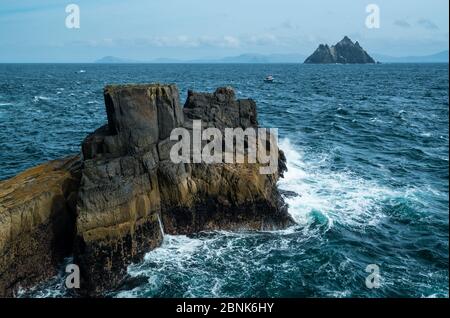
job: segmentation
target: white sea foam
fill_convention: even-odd
[[[204,245],[207,240],[192,238],[182,235],[165,235],[162,245],[158,248],[153,250],[145,255],[144,260],[146,262],[157,261],[164,265],[163,263],[180,264],[184,261],[192,256],[198,249]],[[147,267],[140,264],[129,266],[128,271],[131,276],[145,275],[150,277]]]
[[[287,138],[280,142],[280,147],[285,152],[288,170],[285,174],[285,178],[280,180],[279,185],[281,189],[297,192],[298,196],[285,199],[289,206],[289,212],[298,223],[305,225],[312,221],[317,215],[325,217],[330,228],[335,222],[355,226],[375,225],[384,216],[379,209],[379,202],[390,197],[397,195],[396,191],[389,188],[364,179],[349,172],[342,172],[332,171],[327,163],[327,155],[320,156],[308,162],[300,151],[295,148]]]
[[[184,285],[183,297],[207,296],[214,297],[228,295],[225,286],[230,277],[218,277],[212,268],[199,267],[199,255],[207,264],[209,260],[216,264],[229,262],[229,256],[233,255],[233,265],[230,273],[239,268],[240,275],[250,275],[259,269],[263,272],[267,269],[264,259],[274,251],[291,250],[293,240],[298,244],[319,232],[308,226],[316,222],[327,225],[325,230],[332,228],[334,223],[360,227],[375,225],[384,215],[380,209],[380,201],[397,194],[393,190],[363,179],[348,172],[333,172],[328,165],[328,157],[324,155],[306,160],[300,150],[295,148],[286,138],[279,143],[287,158],[288,171],[278,185],[283,189],[296,192],[300,195],[285,199],[289,205],[289,212],[300,226],[281,231],[272,232],[267,235],[275,235],[278,239],[247,248],[243,241],[255,239],[255,234],[222,231],[214,234],[196,237],[165,235],[162,246],[146,254],[143,262],[128,267],[128,273],[134,277],[142,276],[147,277],[148,283],[134,289],[120,292],[114,297],[138,297],[156,295],[162,292],[161,288],[167,288],[167,273],[176,273]],[[292,231],[301,231],[303,235],[291,237]],[[251,260],[252,269],[248,270],[248,255],[252,255]],[[347,297],[347,292],[333,295],[339,297]],[[245,295],[247,289],[243,287],[241,292]]]
[[[286,201],[289,205],[289,212],[299,225],[305,225],[311,222],[314,217],[318,215],[327,219],[327,223],[331,227],[335,221],[346,224],[359,225],[374,225],[383,215],[378,209],[377,201],[397,195],[394,190],[370,182],[348,172],[335,172],[328,169],[322,169],[318,167],[326,166],[327,157],[316,158],[314,162],[305,161],[301,152],[295,148],[287,138],[280,142],[280,147],[286,153],[288,170],[278,186],[282,189],[296,192],[299,196],[286,198]],[[200,248],[205,248],[220,236],[232,236],[241,237],[243,233],[220,231],[215,236],[204,238],[190,238],[186,236],[180,236],[166,235],[161,247],[152,251],[145,256],[146,261],[157,260],[164,260],[181,261],[184,257],[189,257]],[[139,275],[139,265],[130,267],[133,275]]]
[[[16,296],[19,298],[30,298],[28,297],[37,298],[63,298],[68,297],[68,291],[65,286],[65,281],[67,274],[65,271],[66,265],[73,263],[73,257],[68,257],[64,259],[58,274],[46,281],[31,288],[27,289],[20,288]]]
[[[130,265],[127,270],[129,275],[132,277],[144,276],[148,278],[148,284],[136,288],[132,290],[121,291],[114,297],[123,298],[137,297],[149,290],[157,290],[162,283],[166,269],[170,268],[173,271],[181,273],[185,271],[185,265],[195,262],[194,254],[200,249],[205,247],[206,244],[210,243],[208,239],[202,239],[192,238],[182,235],[164,235],[164,239],[161,246],[146,254],[143,262],[136,264]],[[157,269],[147,265],[149,263],[158,263]]]
[[[44,96],[34,96],[33,98],[33,102],[38,103],[36,102],[43,101],[47,101],[52,99],[52,98]]]

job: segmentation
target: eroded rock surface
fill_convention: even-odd
[[[145,253],[159,246],[163,238],[162,228],[169,234],[190,234],[205,230],[228,229],[248,229],[252,230],[285,228],[293,223],[275,184],[286,168],[284,154],[279,150],[278,171],[268,174],[260,174],[260,162],[235,164],[175,163],[170,159],[170,150],[175,141],[169,140],[173,128],[185,127],[192,136],[193,120],[201,120],[204,126],[220,129],[258,127],[255,102],[251,100],[237,100],[231,88],[220,88],[211,94],[190,92],[183,109],[180,104],[178,91],[175,85],[150,84],[107,86],[104,91],[108,123],[87,137],[82,144],[81,169],[76,158],[52,162],[28,171],[0,184],[0,250],[1,260],[0,287],[5,291],[18,284],[30,285],[55,273],[55,265],[67,253],[73,253],[75,263],[80,266],[82,277],[81,286],[83,295],[100,296],[106,291],[118,287],[126,274],[126,268],[130,263],[141,260]],[[40,261],[39,274],[28,264]],[[55,242],[65,242],[57,248]],[[24,248],[30,247],[34,253]]]
[[[270,229],[284,227],[292,223],[285,206],[276,189],[277,174],[263,175],[258,172],[259,164],[213,164],[173,163],[170,159],[170,149],[174,142],[169,139],[172,129],[179,127],[192,128],[192,119],[201,119],[206,126],[220,128],[231,127],[257,127],[256,106],[252,100],[236,100],[232,89],[222,88],[211,94],[189,92],[183,113],[177,88],[172,85],[136,85],[132,86],[108,86],[105,90],[105,100],[109,123],[87,138],[83,144],[84,163],[77,207],[78,215],[77,224],[78,234],[76,260],[81,266],[89,291],[95,294],[116,286],[125,275],[127,265],[161,243],[162,235],[159,224],[160,220],[166,232],[172,234],[189,234],[204,230],[227,229]]]

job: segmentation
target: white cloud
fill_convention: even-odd
[[[153,47],[158,48],[225,48],[230,49],[258,47],[289,47],[294,48],[304,44],[317,43],[316,37],[297,35],[279,35],[268,32],[268,33],[236,35],[210,36],[205,35],[196,37],[187,35],[161,36],[154,36],[126,39],[128,38],[119,38],[115,39],[109,38],[69,42],[68,44],[83,47],[109,48],[113,47],[120,48],[126,47],[145,48]]]
[[[245,36],[242,41],[249,45],[263,46],[268,45],[280,45],[279,40],[277,36],[273,34],[257,34],[259,35],[255,35]]]
[[[236,48],[240,46],[240,42],[238,38],[231,36],[225,36],[223,40],[225,41],[221,44],[225,47]]]
[[[172,48],[192,48],[207,47],[230,48],[237,48],[241,46],[241,41],[239,37],[229,35],[221,36],[203,36],[195,37],[184,35],[179,35],[175,36],[155,36],[142,38],[126,39],[110,39],[112,38],[78,41],[70,42],[71,45],[93,47],[119,47],[124,46],[147,47]]]
[[[236,48],[240,46],[240,42],[239,38],[232,36],[222,36],[218,37],[204,36],[195,37],[184,35],[179,35],[177,36],[162,36],[142,38],[136,39],[132,41],[134,45],[141,46],[168,47],[173,48],[179,47],[182,48],[194,48],[206,46],[212,47],[231,48]]]

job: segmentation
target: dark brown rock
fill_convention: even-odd
[[[183,112],[179,104],[178,91],[174,86],[150,85],[126,86],[108,86],[105,90],[109,129],[103,128],[87,138],[83,144],[83,149],[97,149],[93,151],[86,151],[78,203],[77,238],[76,260],[81,266],[87,289],[90,294],[96,295],[119,284],[125,274],[127,265],[161,243],[162,235],[158,224],[159,218],[169,234],[189,234],[204,230],[227,229],[271,229],[285,227],[293,223],[276,188],[278,173],[271,175],[263,175],[258,172],[259,164],[174,164],[170,159],[170,150],[174,142],[168,138],[173,128],[181,126],[192,127],[192,120],[200,118],[207,127],[237,128],[257,127],[256,104],[251,100],[236,100],[234,92],[231,88],[219,88],[213,94],[189,92]],[[280,167],[284,167],[285,158],[280,156]],[[117,148],[108,145],[120,145],[120,152]],[[105,147],[106,140],[110,140]]]

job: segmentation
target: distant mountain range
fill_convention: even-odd
[[[259,63],[263,64],[268,63],[298,63],[303,60],[304,60],[305,56],[300,54],[272,54],[268,55],[258,54],[243,54],[241,55],[221,58],[213,59],[215,58],[193,59],[189,60],[166,58],[159,58],[145,61],[143,60],[141,61],[129,59],[110,56],[107,56],[95,61],[95,63],[113,64],[114,63],[248,63],[255,64]]]
[[[150,63],[214,63],[220,64],[233,63],[248,63],[252,64],[265,63],[301,63],[305,60],[306,56],[301,54],[271,54],[267,55],[261,54],[242,54],[242,55],[213,59],[198,59],[186,60],[180,59],[162,58],[147,60],[136,60],[111,56],[107,56],[95,61],[95,63],[105,64]],[[447,50],[432,55],[420,56],[395,57],[379,54],[372,54],[374,59],[382,63],[449,63],[449,51]]]
[[[124,63],[122,64],[129,63],[142,63],[142,62],[135,60],[122,58],[111,56],[105,56],[100,59],[96,60],[95,63],[106,64],[110,64],[119,63],[117,64]]]

